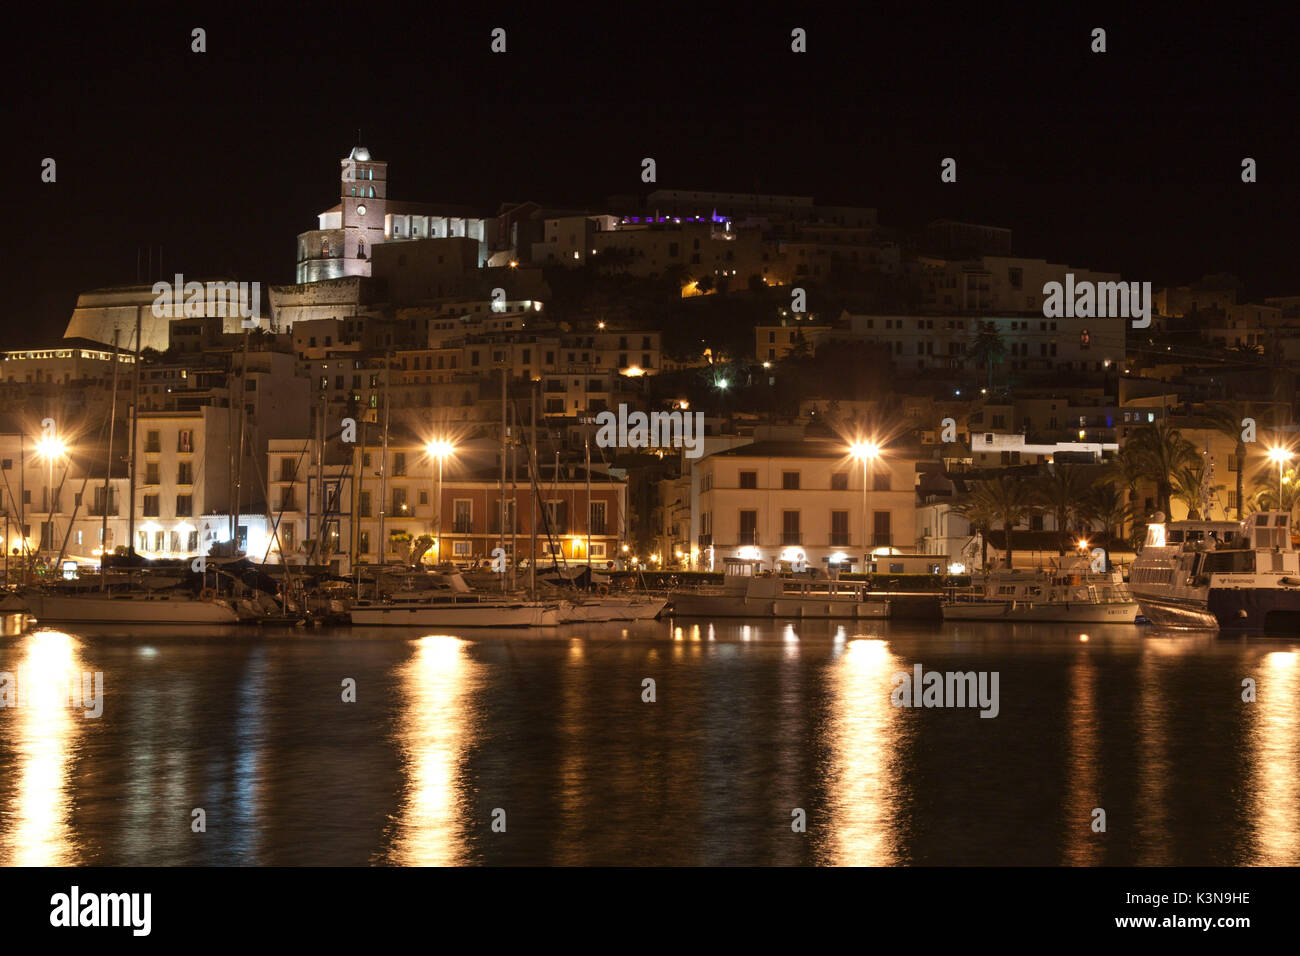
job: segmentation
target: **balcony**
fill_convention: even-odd
[[[781,535],[781,546],[800,546],[803,544],[801,532],[793,531],[783,531]]]
[[[832,532],[830,538],[830,546],[840,548],[849,547],[851,543],[849,532]]]
[[[743,530],[738,533],[737,543],[741,546],[757,546],[759,543],[757,530]]]
[[[469,519],[458,519],[453,522],[452,533],[457,534],[468,535],[473,533],[472,528],[472,521]]]

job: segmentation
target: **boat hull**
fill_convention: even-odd
[[[1143,613],[1158,627],[1240,631],[1273,631],[1283,633],[1300,633],[1300,588],[1210,588],[1204,599],[1179,599],[1170,597],[1138,596]]]
[[[590,600],[562,606],[559,613],[559,623],[594,623],[620,621],[654,620],[661,614],[668,604],[667,599],[645,600],[632,600],[616,598],[595,598]]]
[[[800,598],[756,598],[737,595],[712,595],[687,592],[675,592],[671,599],[674,617],[743,617],[851,619],[876,619],[889,617],[889,602]]]
[[[1081,603],[1055,604],[1032,604],[1007,601],[973,601],[946,603],[941,607],[944,621],[1013,621],[1036,622],[1133,624],[1139,612],[1137,601],[1102,604]]]
[[[94,593],[79,595],[62,595],[28,591],[21,596],[30,613],[43,623],[128,623],[186,625],[226,625],[239,623],[239,616],[235,610],[222,601],[209,601],[171,596],[145,597]]]
[[[464,627],[503,628],[554,626],[560,622],[558,605],[509,604],[497,605],[432,606],[415,604],[410,606],[399,605],[353,606],[350,611],[351,623],[355,625],[374,626],[433,627],[459,628]]]

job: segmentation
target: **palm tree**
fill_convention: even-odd
[[[1065,464],[1052,464],[1044,474],[1038,476],[1030,483],[1029,492],[1032,501],[1054,515],[1058,534],[1058,555],[1065,555],[1067,537],[1073,522],[1079,515],[1079,509],[1096,476],[1095,471],[1090,474],[1082,466]]]
[[[1180,467],[1194,464],[1199,461],[1199,455],[1192,443],[1182,436],[1178,429],[1165,420],[1139,428],[1129,436],[1126,446],[1126,451],[1130,449],[1135,463],[1140,465],[1146,474],[1156,485],[1159,510],[1170,516],[1173,491],[1173,476]]]
[[[1125,524],[1135,515],[1132,505],[1126,501],[1123,490],[1114,483],[1102,480],[1089,489],[1079,507],[1079,516],[1086,521],[1096,525],[1109,543],[1121,535]]]
[[[986,364],[988,371],[988,387],[992,392],[992,368],[994,363],[1000,363],[1006,352],[1005,345],[994,322],[980,323],[970,352],[972,359],[978,364]]]
[[[1283,483],[1281,487],[1281,498],[1279,502],[1277,478],[1267,468],[1257,480],[1257,487],[1250,499],[1252,511],[1280,510],[1289,514],[1293,512],[1300,496],[1300,475],[1295,468],[1285,470]]]
[[[1009,569],[1012,565],[1012,553],[1011,530],[1035,509],[1029,493],[1029,487],[1024,481],[1012,476],[1002,475],[996,478],[980,482],[973,487],[967,498],[964,507],[981,511],[989,516],[990,522],[999,522],[1006,537],[1006,564]]]
[[[1199,512],[1201,496],[1201,487],[1204,480],[1206,466],[1203,459],[1199,459],[1195,462],[1178,466],[1172,475],[1173,497],[1185,504],[1188,510],[1187,518],[1190,520],[1211,519],[1209,514],[1202,516]],[[1211,494],[1223,489],[1223,485],[1215,485],[1210,488]]]
[[[996,519],[994,512],[988,508],[987,501],[980,499],[968,494],[952,504],[952,512],[967,519],[973,530],[981,535],[982,548],[981,567],[988,567],[988,533]]]

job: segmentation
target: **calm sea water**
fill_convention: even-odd
[[[1300,640],[1230,638],[1115,626],[682,621],[631,626],[595,625],[555,632],[423,633],[388,629],[186,633],[99,628],[0,638],[0,669],[32,688],[71,672],[103,672],[103,714],[96,719],[40,693],[0,712],[0,864],[1300,864]],[[899,708],[892,705],[893,674],[923,670],[998,672],[999,713],[989,720],[971,708]],[[1242,702],[1244,678],[1255,680],[1257,701]],[[1095,807],[1106,811],[1106,832],[1092,831]],[[207,832],[193,832],[194,809],[204,810]],[[341,700],[347,679],[355,681],[356,703]],[[806,833],[791,829],[796,809],[806,815]],[[654,702],[643,701],[645,678],[654,679]]]

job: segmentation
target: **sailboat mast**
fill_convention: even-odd
[[[109,506],[111,498],[111,478],[114,438],[119,365],[117,349],[119,330],[115,327],[113,341],[113,368],[108,438],[105,459],[105,475],[103,493],[100,550],[100,575],[101,591],[106,585],[107,534]]]
[[[390,355],[386,350],[384,365],[384,411],[381,441],[379,517],[378,534],[379,564],[384,565],[387,554],[384,535],[385,529],[387,484],[386,483],[386,470],[389,441],[390,414],[389,385],[391,362]]]
[[[501,370],[502,434],[500,473],[500,541],[499,546],[503,555],[505,551],[505,541],[507,513],[506,495],[507,457],[507,451],[509,440],[509,432],[507,420],[507,366],[503,364]],[[507,588],[507,571],[503,567],[501,578],[501,589],[504,594]]]
[[[244,342],[238,391],[240,429],[236,465],[235,498],[233,503],[231,519],[232,525],[232,541],[237,533],[238,520],[242,507],[242,476],[245,454],[247,422],[247,411],[245,407],[245,398],[247,394],[247,368],[249,344],[249,330],[244,330]]]
[[[591,555],[591,511],[590,441],[588,432],[584,431],[584,466],[586,486],[586,517],[585,524],[586,532],[585,553],[588,571],[587,590],[591,591],[593,583],[593,569]]]
[[[538,485],[536,443],[537,421],[537,403],[535,386],[530,386],[531,414],[530,418],[531,436],[529,451],[530,493],[530,525],[531,545],[530,568],[530,598],[536,600],[537,527],[537,505]]]
[[[128,548],[131,555],[135,555],[135,522],[137,475],[138,407],[140,398],[141,362],[142,307],[137,305],[136,328],[135,335],[136,343],[134,359],[133,393],[131,407],[130,446],[128,457],[129,472]]]

